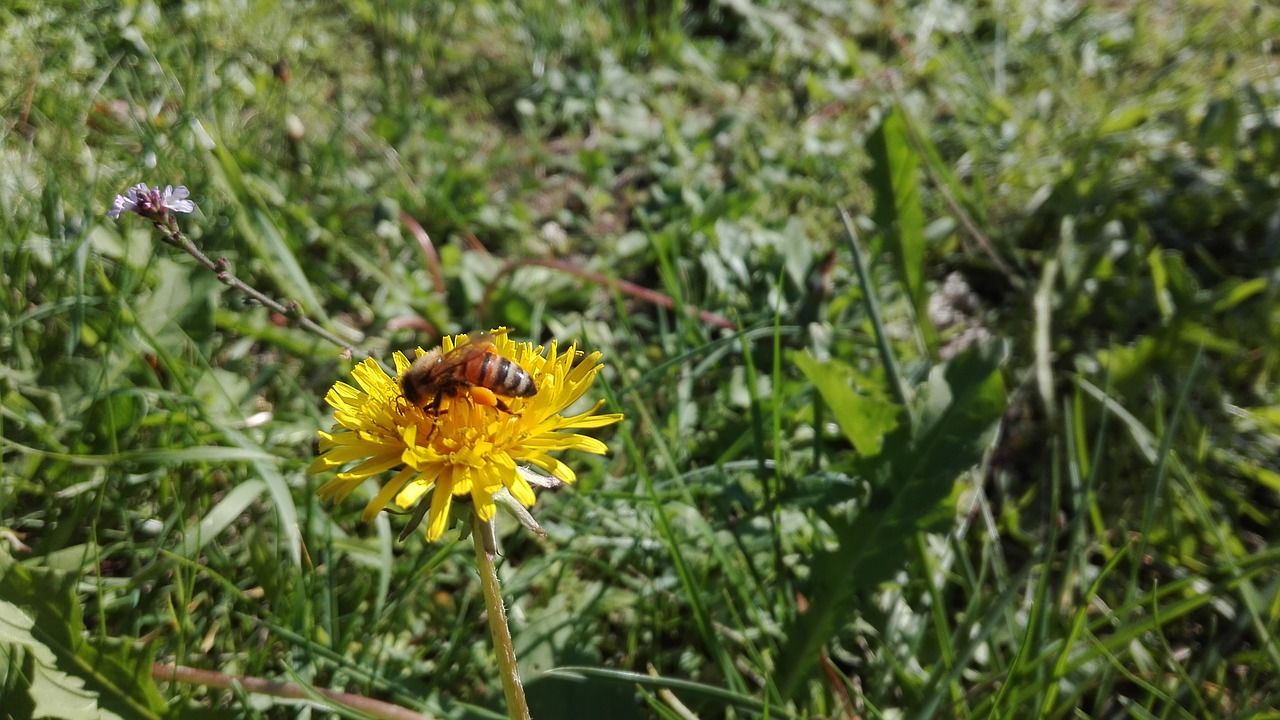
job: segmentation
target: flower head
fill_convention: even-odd
[[[394,472],[364,509],[364,520],[369,520],[393,501],[402,510],[429,501],[426,535],[432,542],[444,533],[455,497],[469,498],[475,514],[486,522],[495,515],[495,497],[508,494],[526,508],[536,501],[531,485],[541,477],[520,464],[535,466],[567,484],[576,480],[574,471],[549,453],[574,449],[604,455],[607,446],[594,438],[561,430],[597,428],[620,421],[621,414],[596,414],[603,402],[582,413],[567,417],[559,414],[580,399],[603,367],[598,351],[582,357],[575,344],[561,353],[553,341],[548,348],[510,341],[502,329],[493,332],[491,351],[519,365],[529,374],[537,394],[493,405],[492,394],[480,388],[465,388],[423,408],[405,401],[399,381],[412,363],[399,351],[393,355],[397,376],[389,376],[376,361],[367,358],[351,371],[358,388],[343,382],[334,383],[325,400],[336,410],[334,432],[320,432],[322,454],[311,464],[310,473],[348,467],[317,491],[322,499],[342,500],[368,477]],[[468,339],[466,335],[444,338],[442,349],[446,354]]]
[[[189,200],[189,192],[185,186],[167,186],[162,193],[158,187],[151,189],[144,183],[140,183],[127,190],[125,195],[119,195],[115,198],[112,208],[108,213],[109,218],[118,219],[123,212],[133,212],[141,216],[158,221],[166,219],[167,214],[173,212],[189,213],[194,211],[195,207],[193,201]]]

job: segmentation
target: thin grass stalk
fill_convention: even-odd
[[[912,394],[899,368],[895,357],[890,346],[876,295],[852,220],[844,208],[840,206],[839,213],[843,224],[868,313],[876,333],[877,346],[891,389],[904,409],[912,426],[916,424],[915,411],[911,403]]]

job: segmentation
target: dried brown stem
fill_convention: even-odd
[[[294,699],[309,699],[318,695],[332,701],[360,711],[376,718],[388,720],[434,720],[433,717],[392,704],[358,695],[319,688],[306,688],[290,683],[282,683],[249,676],[227,674],[177,665],[155,663],[152,668],[152,677],[158,681],[180,682],[193,685],[223,689],[230,689],[237,686],[251,693]]]
[[[223,257],[215,260],[208,257],[184,234],[173,225],[156,222],[155,226],[160,232],[165,243],[190,255],[202,265],[216,273],[219,280],[225,284],[236,289],[265,307],[289,319],[298,326],[325,339],[344,350],[344,356],[351,357],[354,349],[341,339],[317,323],[302,315],[296,302],[281,303],[245,283],[230,272],[228,263]]]
[[[667,295],[624,280],[612,278],[603,274],[586,270],[563,261],[551,259],[529,259],[518,261],[508,261],[490,282],[485,291],[482,303],[482,314],[490,296],[501,278],[517,268],[527,266],[540,266],[562,271],[583,279],[618,291],[634,298],[670,309],[675,309],[676,305],[674,299]],[[685,305],[686,312],[711,325],[731,330],[737,327],[733,322],[714,313]]]
[[[435,286],[435,290],[442,298],[445,294],[445,285],[438,254],[430,237],[422,226],[413,217],[406,213],[401,213],[401,220],[409,229],[417,241],[424,255]]]

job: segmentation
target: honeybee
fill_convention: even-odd
[[[497,395],[520,398],[536,395],[537,389],[530,375],[517,363],[494,352],[493,333],[483,332],[467,339],[446,353],[441,346],[415,359],[400,381],[403,396],[409,402],[433,414],[438,414],[444,397],[457,397],[463,390],[470,390],[471,399],[480,404],[493,406],[507,413],[511,412]]]

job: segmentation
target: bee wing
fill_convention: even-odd
[[[455,346],[455,349],[468,345],[479,345],[485,347],[492,346],[495,333],[488,331],[477,331],[466,335],[464,340],[460,344]]]
[[[443,356],[435,367],[436,373],[442,373],[464,364],[473,358],[490,350],[493,346],[492,338],[494,334],[487,332],[477,333],[474,337],[470,336],[461,343],[457,345]]]

